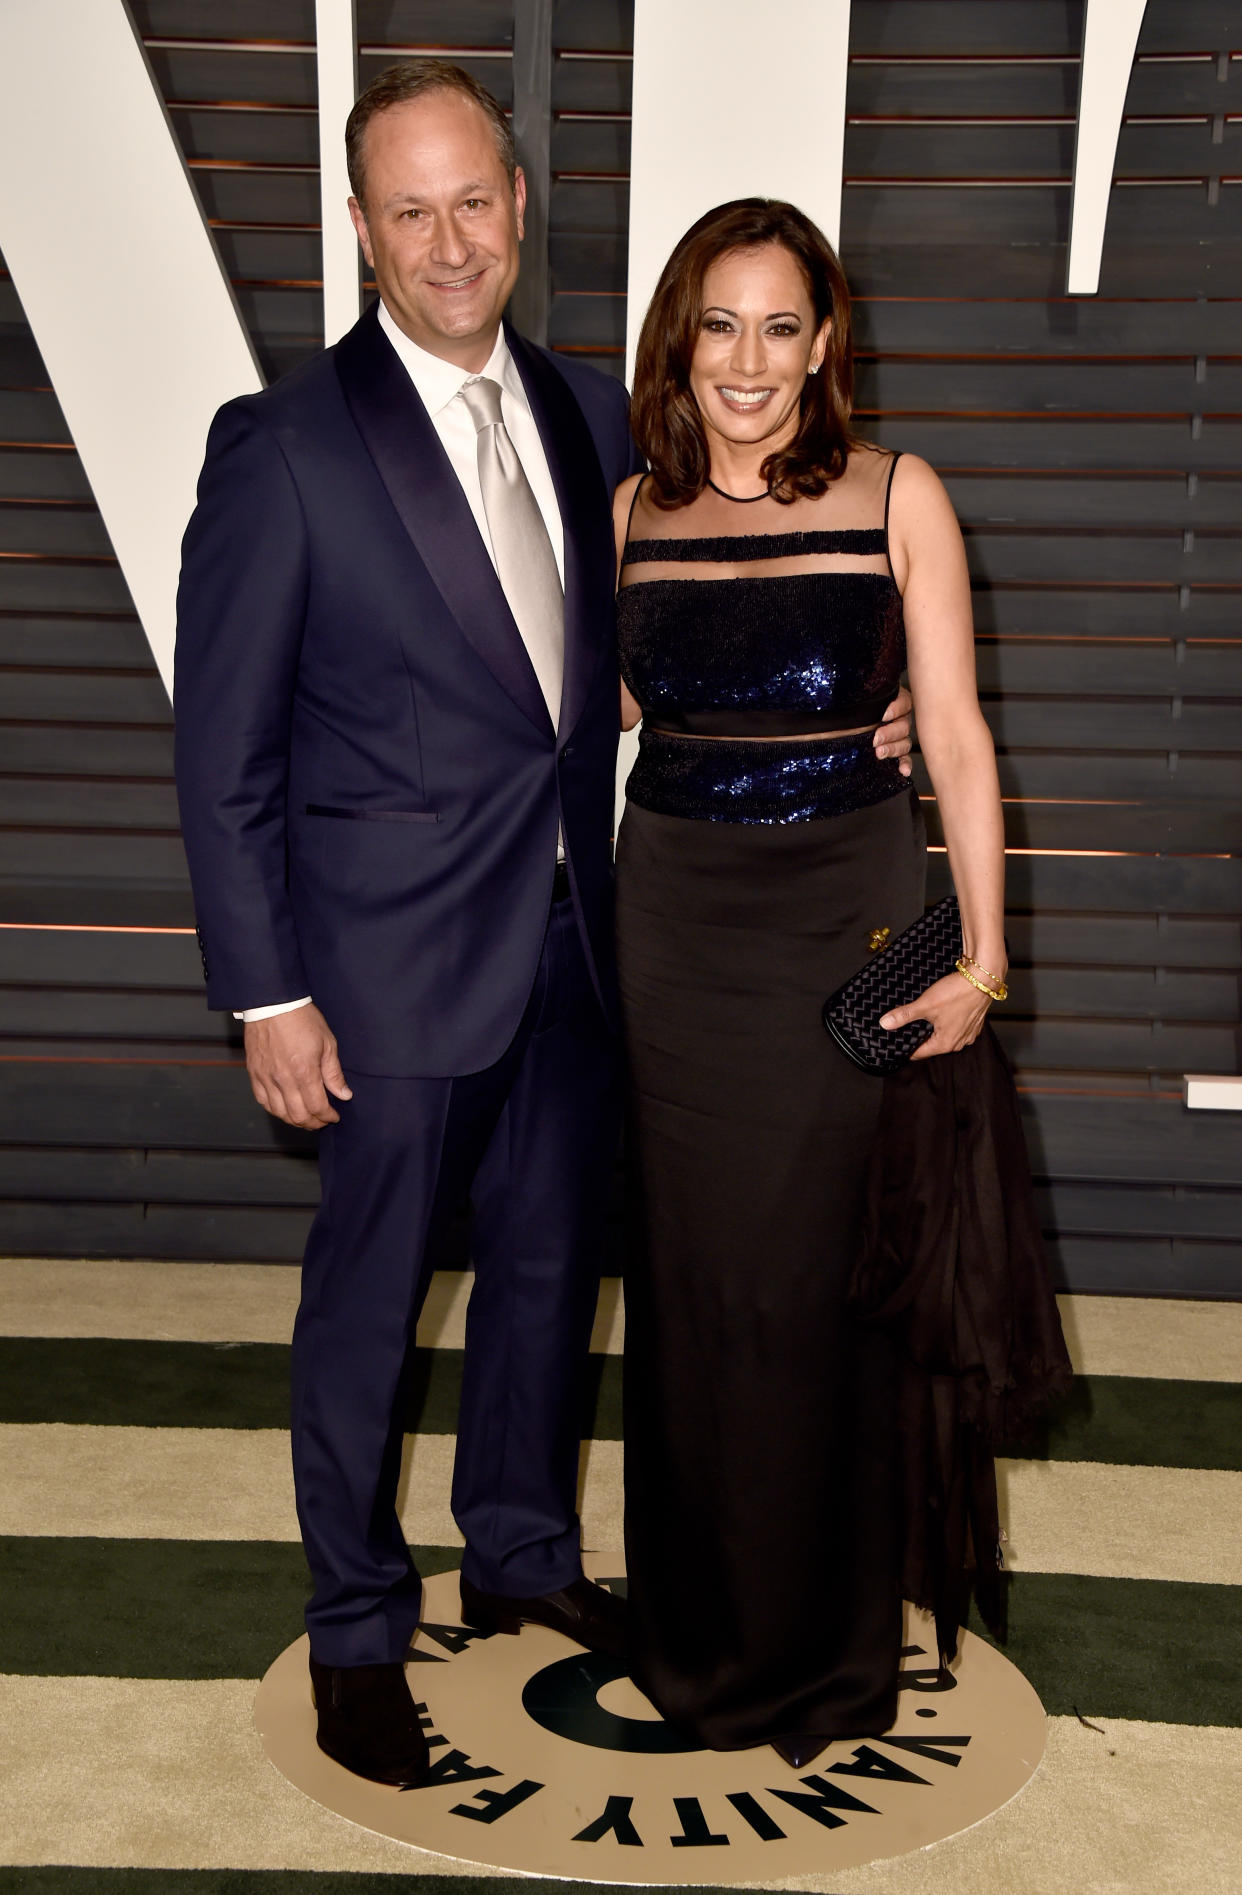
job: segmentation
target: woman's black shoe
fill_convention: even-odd
[[[803,1769],[825,1750],[832,1739],[815,1736],[794,1736],[771,1740],[771,1747],[791,1768]]]
[[[318,1713],[317,1741],[322,1751],[351,1772],[369,1780],[400,1788],[414,1788],[426,1779],[430,1764],[428,1742],[419,1722],[401,1662],[337,1668],[320,1665],[310,1659],[312,1699]]]

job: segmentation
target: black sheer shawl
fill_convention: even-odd
[[[952,1661],[973,1592],[987,1629],[1003,1638],[1005,1596],[994,1458],[1001,1445],[1027,1439],[1050,1402],[1068,1391],[1072,1374],[1036,1212],[1017,1096],[1008,1062],[990,1027],[959,1053],[909,1063],[887,1079],[871,1167],[862,1248],[849,1293],[856,1318],[891,1328],[900,1350],[899,1411],[905,1533],[904,1592],[915,1604],[934,1613],[942,1664]]]

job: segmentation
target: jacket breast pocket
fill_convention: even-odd
[[[306,804],[305,809],[306,815],[344,820],[398,823],[435,823],[441,820],[437,811],[337,807],[318,804]]]

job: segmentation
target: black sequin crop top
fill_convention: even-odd
[[[618,632],[622,673],[648,728],[699,736],[768,737],[830,734],[877,724],[898,688],[906,657],[902,602],[888,558],[887,491],[883,527],[833,531],[765,532],[721,536],[629,538],[624,548],[618,606]],[[761,561],[782,567],[761,576],[645,576],[643,565],[732,567]],[[850,559],[851,569],[826,565],[825,556]]]

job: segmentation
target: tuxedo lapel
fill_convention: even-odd
[[[584,707],[592,678],[609,641],[600,637],[600,620],[611,612],[614,560],[610,499],[587,421],[563,378],[546,358],[506,324],[506,340],[527,394],[552,475],[564,532],[565,592],[565,656],[559,734],[562,740],[572,731]]]
[[[539,729],[550,730],[549,713],[533,668],[468,503],[432,423],[401,362],[379,328],[377,305],[336,345],[336,367],[348,407],[407,533],[463,634],[506,692]]]

